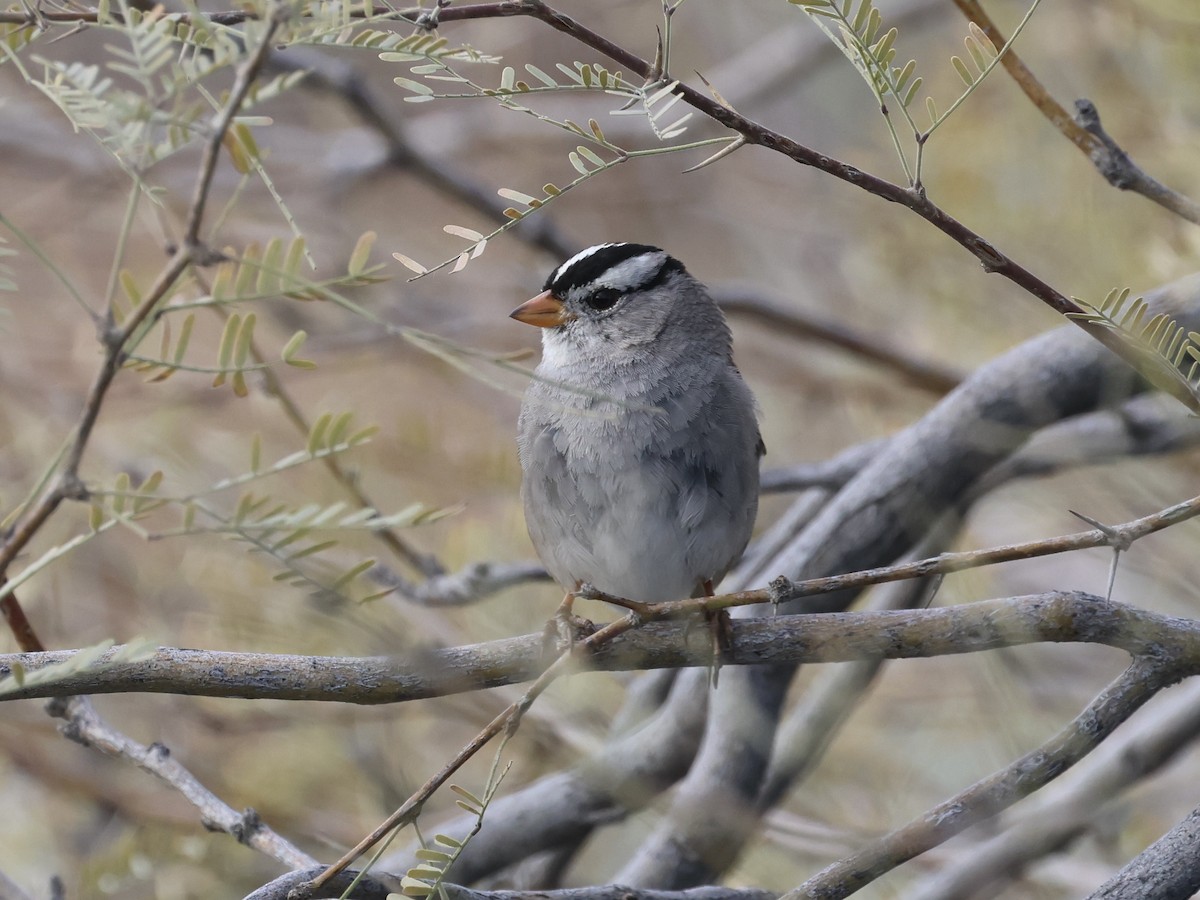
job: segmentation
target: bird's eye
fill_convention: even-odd
[[[599,288],[583,298],[583,302],[592,309],[598,311],[604,311],[613,307],[620,299],[622,295],[620,291],[612,288]]]

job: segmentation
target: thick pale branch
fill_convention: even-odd
[[[1010,457],[1038,431],[1066,418],[1114,405],[1138,392],[1138,384],[1122,363],[1072,328],[1044,334],[982,367],[915,424],[891,440],[887,450],[870,461],[814,516],[801,516],[795,533],[774,535],[783,540],[774,556],[754,563],[756,572],[810,579],[869,566],[884,566],[916,545],[943,516],[954,511],[986,473]],[[734,859],[757,825],[756,810],[772,731],[777,720],[778,683],[786,683],[794,669],[778,666],[756,670],[734,668],[713,698],[710,724],[701,749],[667,814],[616,880],[677,889],[712,882]],[[1194,322],[1197,279],[1189,279],[1156,291],[1150,298],[1154,307]],[[846,585],[847,589],[805,599],[787,612],[844,609],[862,586]],[[833,592],[837,581],[807,580],[806,585]],[[718,805],[731,813],[716,819],[699,813]],[[1108,543],[1110,529],[1094,535]]]
[[[779,895],[762,889],[709,886],[678,891],[642,889],[627,885],[605,885],[545,891],[478,891],[447,883],[446,888],[449,900],[774,900]]]
[[[326,883],[322,891],[315,893],[305,887],[324,870],[320,865],[294,870],[267,883],[246,896],[243,900],[310,900],[317,897],[345,900],[388,900],[393,897],[403,896],[400,876],[373,869],[365,875],[357,870],[344,870]],[[352,890],[349,889],[355,879],[359,879]]]
[[[795,664],[926,657],[973,652],[1036,642],[1088,642],[1117,647],[1135,655],[1157,652],[1170,653],[1183,666],[1200,665],[1200,623],[1132,608],[1081,592],[1055,592],[934,609],[795,615],[733,621],[724,665]],[[64,696],[81,693],[176,693],[203,696],[326,701],[377,704],[420,699],[543,677],[548,663],[540,634],[418,654],[414,658],[390,657],[357,658],[292,656],[163,649],[148,660],[103,666],[42,684],[32,677],[40,667],[69,660],[74,651],[0,655],[0,674],[19,666],[31,683],[6,692],[4,699]],[[709,634],[686,621],[626,625],[601,643],[583,645],[578,661],[583,668],[607,671],[710,666],[712,652]],[[623,626],[625,619],[606,627]]]

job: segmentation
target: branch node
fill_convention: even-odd
[[[790,599],[794,586],[793,582],[785,576],[781,575],[771,581],[767,588],[768,600],[777,611],[779,605]]]
[[[1122,529],[1107,525],[1087,515],[1074,510],[1068,510],[1070,513],[1103,533],[1106,539],[1105,543],[1118,553],[1128,550],[1132,545],[1134,538]]]
[[[227,830],[239,843],[248,845],[253,836],[262,829],[263,823],[260,814],[253,808],[247,807],[243,812],[239,820],[232,824]],[[225,831],[226,829],[214,823],[210,823],[206,821],[204,826],[210,830]]]
[[[434,31],[439,27],[441,10],[450,5],[450,0],[438,0],[434,7],[422,13],[413,20],[414,26],[421,31],[428,32]]]
[[[1099,147],[1090,154],[1094,164],[1108,182],[1119,189],[1125,190],[1130,189],[1138,183],[1139,170],[1128,155],[1103,128],[1098,110],[1093,102],[1083,97],[1075,101],[1075,123],[1099,140]]]
[[[990,274],[1001,271],[1008,262],[1007,258],[984,239],[978,236],[973,236],[966,241],[966,245],[978,258],[984,271]]]
[[[76,501],[85,502],[91,498],[90,491],[82,480],[72,472],[67,472],[62,475],[56,490],[62,498]]]

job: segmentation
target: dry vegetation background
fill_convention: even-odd
[[[666,247],[711,286],[744,285],[963,373],[1059,322],[909,212],[751,147],[694,175],[680,171],[703,157],[641,160],[595,180],[548,212],[571,245],[633,239]],[[889,665],[801,792],[770,817],[728,883],[783,888],[1008,761],[1057,729],[1123,666],[1123,653],[1101,647],[1047,646]],[[216,537],[145,541],[116,529],[37,577],[21,599],[49,647],[81,647],[141,635],[166,646],[368,656],[539,631],[560,597],[541,583],[505,591],[468,608],[428,609],[388,596],[369,605],[315,603],[244,546]],[[264,342],[306,329],[316,372],[282,371],[288,388],[309,414],[353,409],[379,436],[345,459],[383,512],[418,502],[459,512],[408,534],[447,567],[532,557],[519,506],[514,438],[520,381],[480,362],[474,378],[330,305],[277,302],[257,304]],[[110,695],[97,700],[102,714],[141,742],[160,741],[233,807],[253,806],[277,830],[321,858],[333,858],[389,812],[519,691],[516,687],[387,707]],[[280,873],[277,865],[198,823],[194,810],[157,780],[62,739],[36,700],[6,704],[0,712],[0,871],[39,896],[52,873],[64,877],[70,897],[236,897]],[[932,198],[1064,293],[1098,301],[1114,285],[1141,291],[1196,269],[1197,228],[1108,185],[998,71],[929,145],[925,176]],[[1099,106],[1107,129],[1146,170],[1191,196],[1200,195],[1200,18],[1188,2],[1074,0],[1043,4],[1018,45],[1025,60],[1064,104],[1085,95]],[[388,166],[381,138],[335,93],[302,85],[264,109],[275,119],[257,133],[268,167],[320,261],[328,272],[366,229],[378,232],[377,259],[397,250],[428,262],[451,255],[460,245],[440,232],[447,222],[487,231],[496,224],[403,167]],[[804,17],[783,3],[690,0],[677,17],[673,69],[701,70],[743,114],[885,178],[902,176],[860,79],[834,51],[771,51],[795,34],[816,33]],[[103,297],[128,179],[56,109],[0,64],[0,210],[29,232],[90,299]],[[162,470],[180,494],[247,468],[252,434],[261,433],[266,460],[302,447],[302,441],[254,379],[250,397],[210,387],[207,377],[180,373],[162,385],[126,372],[116,382],[85,460],[85,480]],[[839,449],[898,431],[937,398],[873,365],[734,317],[737,359],[760,400],[768,468],[833,456]],[[15,261],[19,292],[0,298],[0,495],[7,510],[24,495],[69,431],[98,358],[93,326],[27,251]],[[570,144],[561,134],[481,101],[411,105],[372,52],[336,51],[337,61],[356,68],[405,130],[413,146],[489,190],[567,180]],[[506,318],[559,260],[509,234],[461,273],[407,283],[405,271],[391,263],[394,278],[354,298],[385,319],[497,353],[534,349],[538,335]],[[1200,450],[1073,471],[999,490],[972,513],[958,546],[978,547],[1078,530],[1068,508],[1122,522],[1194,494]],[[1195,805],[1200,758],[1192,752],[1108,808],[1073,850],[1035,866],[1005,897],[1078,897]],[[589,674],[558,684],[537,703],[507,755],[514,763],[504,789],[574,761],[603,737],[632,675]],[[1142,541],[1122,564],[1115,598],[1178,615],[1196,615],[1195,522]],[[941,588],[940,604],[1064,587],[1104,593],[1109,554],[1100,550],[954,575]],[[518,64],[600,60],[534,22],[518,19],[454,24],[443,32]],[[948,59],[966,30],[951,3],[930,4],[903,21],[900,52],[919,61],[935,95],[958,90]],[[167,190],[165,212],[143,207],[129,247],[129,269],[148,280],[163,262],[162,217],[177,216],[185,203],[196,159],[189,153],[152,172]],[[660,5],[654,0],[560,4],[560,8],[643,56],[652,56]],[[267,193],[254,184],[222,229],[222,243],[239,245],[288,233]],[[631,850],[656,817],[653,808],[627,828],[599,836],[571,879],[586,884]],[[316,464],[272,480],[270,490],[292,502],[341,500],[339,489]],[[926,867],[970,850],[968,839],[953,843],[864,891],[866,897],[900,897]],[[547,108],[609,127],[641,127],[635,118],[607,126],[605,102],[552,98]],[[99,36],[80,32],[41,50],[62,57],[100,58]],[[85,510],[67,510],[37,542],[44,550],[86,521]],[[381,554],[369,537],[348,541],[339,560]],[[989,4],[1009,30],[1024,10],[1009,0]],[[491,756],[486,754],[455,779],[479,787]],[[200,316],[196,346],[212,346],[221,324]],[[214,190],[223,203],[236,175],[223,163]],[[454,812],[439,796],[426,808],[429,826]],[[781,512],[784,497],[765,501],[760,528]]]

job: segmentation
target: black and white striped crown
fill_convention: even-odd
[[[660,284],[672,273],[684,271],[683,265],[660,248],[643,244],[618,242],[600,244],[577,253],[552,272],[545,282],[544,289],[561,298],[588,293],[603,288],[619,291],[624,293],[651,288]]]

